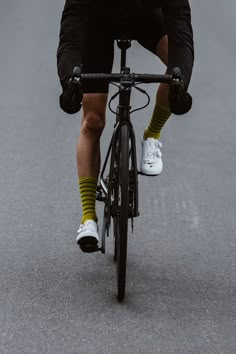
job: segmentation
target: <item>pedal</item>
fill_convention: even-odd
[[[97,240],[93,237],[84,237],[77,242],[80,247],[81,250],[86,253],[90,253],[97,252],[99,249]]]
[[[86,243],[87,244],[84,244],[80,245],[80,248],[83,252],[88,253],[92,253],[97,252],[101,250],[98,246],[98,245]]]

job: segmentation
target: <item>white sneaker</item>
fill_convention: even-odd
[[[162,146],[161,142],[157,139],[151,138],[146,138],[148,139],[142,141],[142,151],[140,169],[142,174],[152,176],[158,175],[162,172],[163,166],[162,157],[161,159],[162,154],[160,150]]]
[[[98,231],[98,227],[96,222],[92,220],[87,220],[85,223],[80,225],[77,236],[76,241],[79,245],[82,251],[87,252],[93,252],[97,251],[97,245],[99,241]]]

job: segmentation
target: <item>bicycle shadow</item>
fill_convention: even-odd
[[[128,258],[127,271],[126,296],[123,303],[118,302],[116,296],[116,269],[112,254],[82,254],[79,250],[74,250],[66,257],[57,257],[53,259],[48,259],[32,264],[28,271],[18,271],[18,298],[26,303],[31,304],[38,307],[52,314],[60,313],[68,318],[87,318],[88,312],[101,317],[120,315],[136,317],[141,315],[143,319],[169,318],[200,317],[212,308],[217,306],[232,302],[232,294],[228,284],[217,282],[210,272],[204,272],[201,277],[196,277],[188,266],[178,264],[174,267],[174,261],[167,263],[151,264],[147,257],[141,260],[131,256]]]
[[[154,318],[176,319],[191,318],[195,321],[200,318],[204,317],[209,313],[217,312],[222,308],[225,316],[228,312],[229,317],[231,317],[233,300],[235,296],[236,289],[228,279],[218,278],[213,272],[205,270],[200,274],[196,275],[192,268],[180,263],[176,266],[171,263],[152,265],[146,261],[141,264],[136,260],[130,260],[128,266],[127,296],[126,301],[129,309],[145,317]]]

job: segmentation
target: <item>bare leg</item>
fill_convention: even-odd
[[[85,94],[83,98],[83,115],[81,124],[81,128],[78,140],[77,149],[77,160],[78,176],[81,177],[88,176],[97,178],[99,174],[100,166],[100,138],[105,125],[105,114],[107,99],[107,94]]]

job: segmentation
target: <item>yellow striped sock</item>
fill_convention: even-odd
[[[97,222],[96,209],[95,211],[96,194],[97,182],[97,178],[93,177],[80,177],[79,180],[79,184],[80,192],[82,207],[82,219],[81,223],[85,223],[88,220],[93,220]]]
[[[167,108],[156,103],[151,120],[148,127],[144,130],[144,137],[143,135],[144,140],[148,138],[152,138],[159,139],[160,137],[161,130],[166,122],[169,118],[171,114],[171,111]]]

